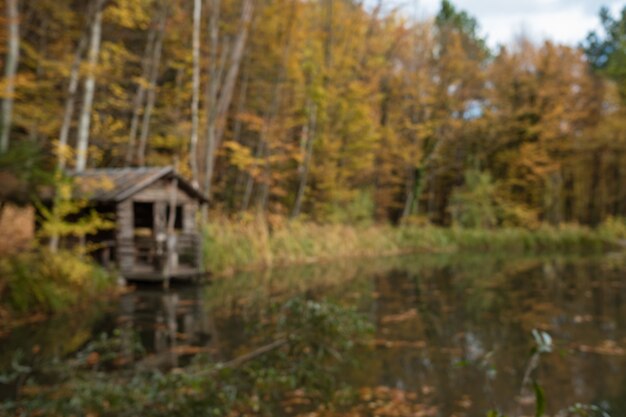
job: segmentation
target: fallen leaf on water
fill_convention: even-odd
[[[417,316],[417,312],[416,309],[411,309],[399,314],[393,315],[388,315],[381,318],[381,323],[385,324],[387,323],[391,323],[404,321],[408,320]]]
[[[581,345],[576,348],[580,351],[587,353],[594,353],[604,355],[609,355],[620,356],[626,354],[626,350],[622,347],[618,346],[616,342],[611,340],[604,340],[601,344],[597,346]]]
[[[464,395],[458,402],[457,400],[457,405],[465,409],[471,408],[472,402],[469,396],[468,395]]]
[[[202,353],[212,352],[214,349],[207,347],[201,347],[186,345],[172,347],[171,352],[180,355],[190,355]]]
[[[93,366],[100,362],[100,354],[97,352],[92,352],[87,356],[86,361],[86,363],[91,366]]]
[[[426,341],[414,341],[396,340],[378,339],[374,339],[371,343],[372,345],[377,347],[392,348],[422,348],[426,347]]]
[[[575,316],[574,317],[574,323],[580,324],[581,323],[591,322],[593,318],[592,317],[591,315],[577,315]]]

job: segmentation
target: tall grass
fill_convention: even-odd
[[[528,253],[561,252],[600,252],[616,245],[622,234],[626,237],[626,224],[617,220],[595,229],[574,225],[555,227],[545,226],[535,230],[519,228],[489,229],[444,228],[429,226],[408,225],[397,227],[386,225],[352,225],[332,224],[324,225],[300,222],[285,222],[271,225],[261,217],[243,221],[231,221],[221,217],[208,225],[204,232],[204,259],[207,270],[218,274],[231,273],[235,271],[297,263],[307,263],[339,258],[382,256],[416,252],[454,253],[459,252],[504,252],[521,254]]]

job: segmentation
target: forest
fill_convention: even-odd
[[[249,212],[272,218],[301,218],[321,223],[348,223],[364,220],[393,224],[410,223],[492,228],[509,226],[535,228],[542,224],[574,223],[595,226],[607,219],[626,215],[626,18],[626,8],[616,17],[601,9],[602,32],[582,34],[579,46],[535,42],[522,34],[511,44],[489,49],[477,19],[445,0],[434,19],[417,20],[401,9],[386,7],[384,2],[277,0],[89,0],[3,0],[0,40],[2,117],[0,137],[0,200],[3,208],[7,202],[23,204],[35,198],[38,187],[55,181],[55,172],[77,172],[94,167],[157,166],[173,165],[212,199],[211,210],[229,216]]]
[[[626,415],[626,9],[598,9],[596,31],[582,30],[576,45],[543,40],[521,31],[512,42],[495,46],[474,16],[450,0],[442,0],[434,16],[417,18],[417,3],[371,0],[0,0],[0,281],[0,416],[221,416],[350,417],[359,416],[615,417]],[[82,182],[95,172],[107,181],[89,191]],[[124,171],[124,182],[110,179]]]

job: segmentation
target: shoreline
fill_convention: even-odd
[[[205,268],[214,277],[230,276],[238,272],[261,270],[300,264],[304,265],[341,259],[351,259],[396,256],[411,254],[444,254],[490,252],[496,253],[507,252],[514,254],[570,253],[622,251],[626,249],[623,237],[624,230],[601,226],[596,229],[580,226],[544,227],[534,230],[518,228],[478,229],[445,228],[429,226],[401,226],[397,227],[385,225],[356,226],[342,225],[318,225],[311,223],[288,223],[272,230],[262,219],[244,223],[221,220],[207,227],[205,231],[203,252]]]
[[[484,253],[520,255],[545,254],[607,253],[613,250],[620,252],[626,250],[622,228],[601,227],[594,229],[581,226],[544,227],[534,230],[516,228],[478,229],[445,228],[430,226],[349,225],[339,224],[320,225],[312,223],[290,222],[271,227],[263,218],[247,222],[238,222],[222,219],[207,226],[203,233],[203,254],[205,258],[205,267],[212,278],[228,278],[242,272],[264,271],[291,266],[331,263],[336,261],[381,258],[416,254],[472,254]],[[133,287],[127,285],[123,287],[116,285],[115,274],[108,274],[99,266],[81,259],[79,255],[69,252],[54,255],[40,249],[29,255],[46,259],[46,263],[57,263],[59,268],[54,271],[58,291],[70,293],[70,299],[62,301],[63,306],[53,300],[54,294],[26,294],[30,301],[18,311],[10,305],[6,290],[0,305],[0,315],[3,323],[0,327],[0,337],[7,336],[14,328],[47,320],[55,315],[79,310],[90,303],[114,299]],[[4,259],[4,273],[19,271],[20,276],[39,274],[38,281],[45,284],[49,278],[36,265],[26,254],[20,262],[17,257]],[[82,274],[69,279],[58,276],[82,269]],[[20,291],[33,292],[38,284],[33,281],[30,286],[19,288]],[[96,275],[100,275],[101,282],[95,285],[89,282]],[[102,280],[102,275],[109,275],[105,284]],[[7,279],[5,286],[9,286],[11,279]],[[18,265],[9,268],[5,265]]]

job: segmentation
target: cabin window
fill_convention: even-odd
[[[183,209],[182,205],[177,205],[176,208],[175,216],[174,229],[178,230],[182,230],[183,228]],[[170,211],[170,207],[168,205],[166,208],[166,225],[168,221],[169,222]]]
[[[152,230],[154,225],[154,203],[133,202],[134,220],[134,229],[146,228]]]

